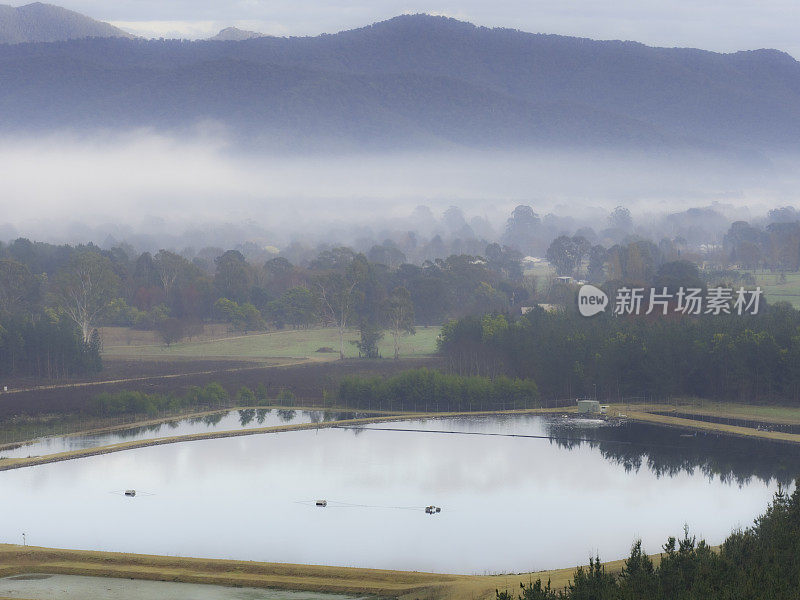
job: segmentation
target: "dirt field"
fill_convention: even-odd
[[[150,393],[181,393],[194,384],[200,386],[217,381],[233,396],[240,387],[245,386],[255,389],[259,384],[265,385],[270,396],[274,397],[283,389],[292,390],[300,404],[319,405],[323,400],[323,391],[333,391],[344,375],[389,375],[403,370],[425,366],[436,367],[442,363],[437,357],[412,359],[386,359],[370,360],[356,359],[326,362],[308,362],[294,364],[278,361],[241,362],[178,359],[154,361],[141,359],[107,360],[104,372],[93,380],[20,390],[12,389],[5,393],[0,393],[0,420],[20,415],[31,415],[80,413],[86,409],[92,396],[98,393],[133,389]]]

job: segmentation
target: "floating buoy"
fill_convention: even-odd
[[[315,503],[317,507],[326,507],[327,505],[327,501],[325,500],[317,500]]]
[[[136,495],[136,490],[132,489],[127,489],[129,490],[125,490],[124,495],[130,497],[135,497]]]

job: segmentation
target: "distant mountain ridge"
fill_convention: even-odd
[[[223,29],[214,36],[208,38],[209,40],[222,41],[241,41],[261,37],[265,36],[262,33],[240,29],[236,27],[228,27]]]
[[[37,2],[19,7],[0,5],[0,44],[15,44],[29,42],[50,42],[91,37],[132,37],[131,35],[107,23],[97,21],[73,11],[53,5]]]
[[[800,149],[800,63],[776,49],[723,54],[694,49],[649,47],[636,42],[604,41],[481,27],[444,17],[405,15],[366,27],[317,37],[258,37],[241,41],[204,41],[97,39],[0,47],[0,131],[32,131],[38,128],[151,127],[181,130],[206,121],[222,123],[247,143],[279,147],[326,148],[529,148],[582,147],[612,149],[626,148],[675,151],[684,148],[713,152]]]

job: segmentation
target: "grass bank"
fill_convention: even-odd
[[[489,600],[495,597],[495,589],[518,592],[520,582],[528,583],[529,579],[551,579],[554,587],[563,587],[572,579],[575,567],[534,573],[476,576],[340,567],[173,557],[92,551],[54,549],[38,547],[0,544],[0,577],[29,573],[97,576],[191,583],[213,584],[236,587],[252,587],[367,595],[406,600]],[[619,572],[624,560],[604,563],[607,572]]]
[[[694,404],[678,404],[674,405],[656,404],[629,404],[609,404],[608,415],[614,417],[623,416],[628,419],[640,422],[707,432],[711,432],[742,437],[763,439],[779,442],[800,444],[800,434],[764,430],[758,427],[771,424],[780,425],[800,425],[800,409],[785,407],[757,407],[745,405],[728,405],[717,403],[711,403],[701,406]],[[716,417],[721,419],[730,418],[749,420],[761,425],[754,427],[718,423],[688,418],[689,415]],[[687,416],[673,416],[667,413],[679,413]]]

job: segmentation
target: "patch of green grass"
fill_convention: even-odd
[[[285,330],[256,334],[236,336],[215,340],[179,343],[166,348],[162,345],[109,346],[104,349],[104,355],[116,357],[183,357],[196,358],[213,357],[238,358],[315,357],[320,358],[338,356],[339,338],[337,331],[333,328],[319,328],[315,329]],[[430,355],[436,351],[436,341],[440,327],[417,327],[415,335],[402,336],[400,340],[400,356],[409,357]],[[348,332],[345,337],[345,353],[347,357],[356,357],[358,353],[357,348],[349,342],[358,339],[358,332],[354,330]],[[378,346],[383,357],[390,359],[393,355],[393,340],[387,333]],[[335,352],[330,354],[315,352],[322,347],[332,348]]]
[[[746,271],[753,275],[756,281],[756,285],[760,286],[764,293],[764,297],[771,303],[782,301],[788,302],[796,308],[800,308],[800,272],[785,272],[783,279],[780,273],[768,271]]]
[[[536,292],[541,293],[545,292],[556,273],[555,269],[546,261],[529,264],[524,268],[524,275],[528,277],[535,277]]]

